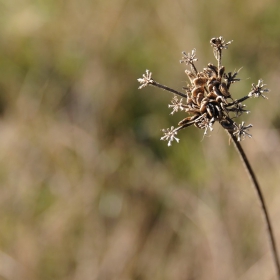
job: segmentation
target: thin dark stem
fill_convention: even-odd
[[[228,107],[233,105],[244,101],[248,99],[249,98],[251,98],[249,96],[245,96],[241,98],[237,100],[236,100],[233,102],[226,104],[225,107]]]
[[[184,97],[184,98],[188,98],[189,97],[185,94],[170,88],[166,86],[160,84],[155,81],[154,81],[151,83],[149,84],[163,89],[178,95]]]
[[[195,63],[191,63],[190,65],[193,72],[197,75],[198,72],[194,64]]]
[[[245,166],[256,190],[260,201],[267,226],[269,238],[271,245],[274,260],[277,272],[277,278],[280,279],[280,266],[277,248],[272,226],[268,212],[268,211],[260,186],[249,162],[240,143],[232,133],[228,131],[228,133],[234,143],[235,147],[239,154]]]

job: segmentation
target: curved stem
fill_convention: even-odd
[[[274,260],[277,272],[277,279],[280,279],[280,265],[279,260],[276,243],[268,211],[261,189],[254,172],[248,160],[240,143],[232,133],[228,131],[228,133],[230,136],[235,146],[235,147],[239,154],[253,183],[255,189],[256,189],[258,197],[260,201],[267,226],[269,238],[271,245]]]

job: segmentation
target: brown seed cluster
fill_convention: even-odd
[[[214,55],[219,65],[208,64],[206,68],[199,72],[194,63],[197,61],[195,49],[190,53],[183,52],[183,58],[179,61],[189,66],[190,70],[185,71],[189,79],[189,84],[183,88],[185,93],[180,92],[160,84],[152,79],[152,74],[148,69],[141,79],[137,79],[140,84],[140,89],[148,85],[156,86],[174,93],[174,96],[169,107],[173,109],[171,114],[180,111],[185,111],[191,115],[180,121],[177,128],[163,129],[164,135],[160,140],[167,140],[170,147],[172,140],[180,141],[176,136],[178,131],[192,125],[204,130],[204,134],[213,129],[213,123],[218,122],[227,130],[237,137],[239,141],[247,136],[251,137],[247,130],[253,126],[251,125],[245,126],[243,121],[241,125],[236,124],[233,119],[248,111],[244,109],[242,102],[251,97],[262,97],[267,98],[262,94],[269,91],[265,86],[262,80],[259,80],[257,85],[253,84],[250,93],[242,98],[237,100],[233,99],[230,92],[231,85],[236,82],[241,80],[237,78],[238,71],[225,73],[225,66],[221,66],[222,51],[227,48],[232,41],[226,43],[220,35],[220,37],[211,39],[210,43],[213,48]],[[181,96],[180,100],[177,96]]]

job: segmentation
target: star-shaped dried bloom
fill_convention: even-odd
[[[238,71],[234,71],[233,75],[232,72],[229,72],[227,75],[225,72],[224,77],[224,78],[227,84],[228,89],[230,85],[236,82],[240,81],[240,79],[235,77],[237,76],[237,75],[241,69],[241,67]]]
[[[182,98],[179,100],[177,96],[174,96],[172,100],[171,101],[172,104],[169,104],[168,106],[169,108],[173,108],[173,112],[172,110],[171,115],[175,114],[174,113],[179,111],[180,109],[181,111],[185,110],[183,103],[183,98]]]
[[[196,124],[198,128],[204,129],[204,135],[206,135],[208,131],[208,130],[213,131],[213,124],[215,123],[215,119],[214,117],[210,119],[208,118],[207,117],[205,113],[204,116],[204,117],[200,119],[200,121]]]
[[[181,61],[180,59],[180,63],[185,63],[189,65],[194,63],[194,62],[198,60],[196,57],[196,49],[193,49],[192,52],[187,54],[185,51],[182,52],[183,56]]]
[[[164,136],[159,139],[161,140],[165,140],[167,141],[168,139],[168,146],[171,146],[171,142],[174,140],[176,140],[178,144],[179,142],[179,138],[175,137],[175,136],[177,133],[178,128],[173,129],[175,128],[173,126],[169,129],[170,128],[164,129],[161,130],[164,132]]]
[[[148,70],[146,70],[146,74],[143,74],[143,78],[140,78],[136,80],[141,84],[138,89],[141,89],[147,86],[148,85],[153,83],[153,79],[151,78],[152,74],[153,73]]]
[[[246,114],[250,113],[250,111],[245,109],[246,105],[241,103],[240,101],[240,103],[236,103],[235,105],[228,109],[227,110],[231,112],[235,112],[236,116],[235,114],[235,117],[239,117],[240,116],[244,113],[248,113]]]
[[[250,138],[252,138],[252,135],[247,132],[247,131],[254,125],[250,124],[246,126],[243,124],[245,124],[244,120],[241,124],[237,125],[235,123],[235,132],[234,130],[233,135],[235,135],[238,141],[244,140],[246,136]]]
[[[263,84],[263,80],[262,79],[258,80],[258,84],[256,86],[253,82],[252,86],[251,91],[248,95],[250,97],[259,97],[261,96],[266,99],[268,98],[262,94],[265,92],[269,92],[269,89],[263,87],[267,86],[265,85],[267,84]]]
[[[232,40],[226,43],[225,42],[222,36],[221,36],[217,38],[212,38],[210,41],[212,47],[216,49],[222,50],[223,49],[227,49],[229,44],[230,44],[234,41]]]
[[[187,53],[184,51],[182,52],[183,56],[181,61],[180,59],[180,63],[187,63],[185,64],[190,65],[192,71],[197,74],[197,70],[194,64],[194,62],[198,60],[196,57],[196,49],[193,49],[191,53]]]
[[[210,43],[213,48],[213,52],[215,57],[218,61],[219,65],[220,64],[222,52],[223,49],[227,49],[229,44],[233,43],[230,41],[226,43],[225,42],[222,36],[221,36],[217,38],[212,38],[210,41]]]

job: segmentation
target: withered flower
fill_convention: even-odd
[[[280,261],[278,256],[278,252],[272,226],[265,201],[260,187],[255,174],[240,143],[246,136],[250,138],[253,136],[248,132],[252,125],[245,125],[244,121],[240,124],[235,123],[235,119],[245,113],[249,113],[242,102],[253,97],[259,97],[268,98],[263,94],[270,91],[265,86],[262,79],[259,79],[257,84],[252,84],[251,92],[239,99],[234,99],[231,94],[231,85],[241,80],[237,76],[239,71],[225,73],[225,67],[221,65],[222,53],[233,41],[225,42],[222,36],[210,39],[210,43],[213,48],[214,55],[217,61],[217,66],[209,63],[202,71],[198,71],[194,63],[197,61],[195,49],[190,53],[183,52],[183,57],[180,61],[191,68],[185,71],[189,79],[189,84],[185,87],[183,87],[184,93],[177,91],[159,83],[152,79],[152,73],[147,70],[143,77],[137,80],[140,82],[140,89],[148,85],[159,87],[175,94],[169,106],[172,110],[171,114],[182,110],[190,115],[178,123],[178,127],[174,128],[173,126],[169,129],[163,129],[164,136],[160,138],[167,141],[170,147],[173,140],[179,142],[179,138],[176,137],[179,131],[189,126],[193,125],[204,130],[204,135],[213,130],[214,123],[217,122],[227,131],[246,168],[256,190],[261,204],[267,227],[274,260],[277,272],[277,279],[280,280]],[[176,95],[181,96],[180,100]]]
[[[195,48],[191,53],[183,52],[183,58],[179,61],[186,64],[191,69],[184,71],[188,77],[189,83],[184,87],[185,93],[179,92],[166,86],[160,84],[152,79],[152,74],[149,70],[137,81],[141,84],[139,88],[140,89],[148,85],[156,86],[171,92],[175,94],[168,107],[172,108],[171,114],[180,111],[188,112],[189,116],[180,121],[177,128],[172,127],[170,130],[164,130],[164,135],[160,140],[167,140],[170,147],[172,140],[178,141],[174,135],[184,128],[193,125],[204,130],[204,135],[213,130],[213,126],[215,122],[219,122],[224,128],[234,135],[239,142],[247,136],[252,137],[247,131],[253,125],[244,125],[244,121],[240,126],[235,122],[235,118],[240,116],[244,113],[249,113],[249,111],[244,109],[245,105],[242,102],[251,97],[261,97],[266,98],[263,93],[268,92],[261,78],[256,85],[252,84],[251,92],[242,98],[235,100],[230,93],[231,85],[241,80],[237,76],[239,71],[225,73],[225,67],[221,65],[222,51],[228,48],[232,41],[227,42],[221,37],[211,39],[210,43],[213,48],[214,55],[218,63],[217,66],[209,63],[202,71],[198,71],[194,63],[197,61]],[[180,100],[177,95],[181,96]]]
[[[268,98],[262,94],[265,92],[269,92],[269,89],[264,88],[265,84],[263,84],[263,80],[262,79],[258,80],[258,84],[256,86],[253,82],[251,91],[248,96],[252,96],[257,97],[261,96],[266,99]]]
[[[152,73],[148,70],[146,70],[146,74],[143,74],[143,78],[141,78],[137,79],[140,84],[142,84],[139,87],[139,89],[143,89],[142,88],[147,86],[148,84],[152,84],[153,80],[151,79]]]
[[[160,138],[162,139],[160,140],[168,140],[168,146],[171,146],[171,142],[174,140],[176,140],[179,144],[179,138],[175,137],[175,136],[177,133],[177,129],[174,129],[173,125],[170,129],[168,128],[166,129],[162,129],[163,133],[164,131],[164,136]]]

